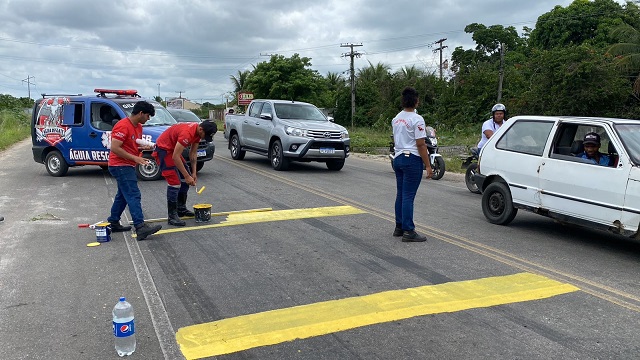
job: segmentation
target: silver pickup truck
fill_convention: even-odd
[[[276,170],[287,170],[291,161],[310,162],[324,162],[329,170],[338,171],[342,169],[350,151],[350,141],[348,131],[342,126],[334,123],[332,117],[327,117],[316,107],[309,103],[280,100],[253,100],[248,107],[247,113],[238,115],[227,114],[225,118],[225,138],[229,140],[228,145],[233,160],[242,160],[248,151],[268,156],[272,166]]]

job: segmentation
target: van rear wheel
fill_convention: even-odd
[[[61,153],[58,151],[53,151],[46,155],[45,166],[48,173],[52,176],[56,177],[60,177],[65,176],[68,171],[69,167]]]

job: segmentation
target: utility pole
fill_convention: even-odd
[[[440,59],[440,64],[439,69],[440,69],[439,73],[440,79],[441,81],[443,77],[443,67],[442,50],[446,48],[448,48],[448,46],[442,46],[442,43],[448,39],[444,38],[435,42],[436,44],[440,44],[441,45],[437,48],[433,50],[434,53],[439,51]]]
[[[355,86],[354,63],[354,57],[360,57],[362,53],[356,52],[352,48],[362,46],[362,44],[355,44],[349,43],[351,44],[341,44],[340,47],[350,47],[350,53],[343,54],[343,56],[350,56],[350,72],[351,94],[351,127],[353,130],[354,126],[355,102]]]
[[[29,99],[31,99],[30,92],[30,85],[36,85],[30,81],[30,79],[34,79],[35,81],[35,77],[28,76],[27,78],[22,80],[22,82],[26,82],[28,86],[28,95]]]
[[[504,68],[504,47],[503,43],[500,43],[500,58],[499,77],[498,94],[497,98],[497,102],[500,103],[501,102],[502,90],[503,86]]]
[[[184,92],[186,91],[176,91],[176,93],[179,93],[179,98],[183,98],[181,96],[181,94]]]
[[[158,88],[158,98],[162,98],[160,96],[160,83],[157,84]]]

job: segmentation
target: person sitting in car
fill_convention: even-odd
[[[600,146],[600,136],[594,132],[585,134],[583,142],[584,152],[578,154],[575,156],[585,159],[590,160],[594,164],[604,166],[608,166],[610,162],[609,156],[599,152]]]

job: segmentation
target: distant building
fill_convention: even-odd
[[[166,100],[167,106],[167,108],[187,109],[190,110],[199,109],[201,108],[201,104],[196,103],[189,100],[185,98],[171,98]]]

